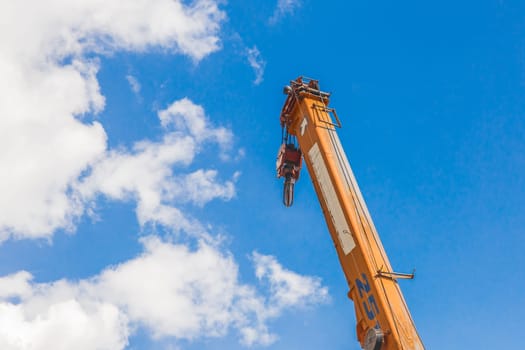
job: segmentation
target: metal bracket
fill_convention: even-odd
[[[415,268],[411,274],[394,272],[382,271],[383,267],[381,267],[377,272],[376,278],[377,277],[384,278],[392,280],[403,279],[414,279],[415,275]]]
[[[328,125],[340,128],[342,127],[340,120],[337,114],[335,109],[324,106],[319,106],[321,105],[314,104],[311,108],[315,110],[327,113],[330,119],[329,121],[322,118],[318,115],[318,117],[319,121]]]

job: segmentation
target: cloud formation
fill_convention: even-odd
[[[292,14],[293,14],[295,10],[301,6],[301,1],[299,0],[278,0],[277,3],[276,7],[272,16],[270,17],[269,22],[270,24],[274,24],[278,22],[280,20],[287,15]]]
[[[234,173],[231,180],[219,181],[217,170],[211,169],[185,170],[208,142],[216,143],[225,151],[230,147],[233,135],[231,131],[222,127],[214,127],[206,117],[203,108],[185,98],[174,102],[168,108],[157,112],[165,132],[160,142],[145,140],[136,142],[131,150],[118,149],[107,152],[92,163],[89,173],[73,185],[73,192],[81,203],[90,203],[94,206],[99,195],[118,201],[132,201],[137,203],[137,217],[141,226],[149,223],[162,225],[173,230],[199,234],[204,232],[199,223],[186,217],[178,206],[186,203],[190,203],[201,206],[214,199],[230,200],[235,194],[234,180],[238,176]],[[178,172],[173,172],[178,166]]]
[[[261,56],[260,52],[256,46],[246,49],[246,54],[250,65],[254,71],[256,76],[254,82],[255,85],[259,85],[263,80],[264,72],[266,64],[265,60]]]
[[[92,56],[110,54],[118,50],[144,51],[154,47],[189,56],[194,60],[199,60],[219,48],[218,32],[225,15],[213,0],[197,0],[188,5],[181,1],[170,0],[109,2],[100,0],[82,0],[73,2],[68,0],[32,1],[1,2],[0,9],[0,94],[10,97],[0,99],[0,166],[3,170],[0,185],[0,241],[10,238],[50,238],[56,229],[74,230],[74,220],[83,212],[83,203],[74,195],[72,186],[83,172],[105,155],[107,144],[107,136],[101,123],[88,117],[103,110],[105,102],[96,76],[100,62]]]
[[[127,75],[126,76],[126,80],[128,81],[128,85],[129,83],[131,89],[135,95],[139,95],[141,88],[141,86],[137,78],[130,74],[129,74]]]
[[[0,347],[7,350],[16,349],[123,349],[136,326],[146,327],[154,338],[172,337],[178,339],[190,339],[220,337],[235,329],[239,336],[243,345],[269,345],[278,338],[270,332],[267,323],[287,309],[307,306],[326,301],[327,292],[318,279],[301,275],[283,268],[274,257],[255,253],[253,257],[257,276],[264,283],[259,288],[239,282],[238,267],[231,255],[220,251],[218,247],[201,240],[194,250],[185,245],[168,242],[154,236],[142,238],[144,252],[139,256],[113,267],[109,267],[94,277],[78,281],[61,280],[49,283],[34,283],[30,273],[23,271],[0,278],[0,284],[7,292],[0,294]],[[264,285],[271,286],[266,291]]]

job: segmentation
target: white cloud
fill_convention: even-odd
[[[183,193],[181,196],[181,201],[190,201],[202,207],[205,204],[216,198],[227,200],[231,199],[235,194],[234,182],[240,173],[236,172],[233,176],[232,181],[228,181],[222,184],[216,179],[218,174],[217,170],[204,170],[200,169],[185,176],[179,185]]]
[[[269,20],[270,24],[274,24],[280,20],[280,19],[289,14],[293,14],[296,9],[301,6],[301,1],[299,0],[278,0],[277,3],[276,7],[272,16]]]
[[[0,348],[8,350],[40,350],[55,349],[59,350],[78,349],[105,349],[110,350],[123,349],[126,344],[129,335],[128,322],[125,315],[114,305],[86,295],[80,286],[61,280],[54,283],[44,284],[30,283],[32,276],[26,272],[19,273],[1,278],[3,286],[15,291],[19,285],[18,279],[23,274],[24,282],[24,288],[9,296],[20,298],[17,302],[6,300],[3,294],[0,298]]]
[[[246,49],[246,54],[250,65],[253,69],[255,73],[256,77],[253,84],[257,85],[263,81],[264,72],[266,64],[265,60],[261,56],[260,52],[256,46]]]
[[[265,279],[269,282],[272,293],[273,301],[278,307],[284,307],[294,305],[306,305],[325,301],[328,297],[328,289],[322,286],[321,281],[317,278],[299,275],[282,267],[274,257],[264,255],[254,252],[252,255],[256,269],[256,276],[261,280]]]
[[[267,298],[258,287],[239,282],[238,267],[230,253],[221,253],[218,246],[201,241],[194,250],[185,245],[171,243],[152,236],[143,238],[144,251],[140,256],[113,267],[108,268],[92,278],[73,282],[62,280],[51,283],[33,283],[27,271],[1,278],[0,283],[10,291],[9,296],[21,298],[18,302],[8,300],[6,295],[0,296],[0,348],[5,349],[123,349],[136,325],[148,328],[154,338],[172,337],[178,339],[196,339],[225,336],[230,330],[237,330],[240,342],[246,345],[269,345],[278,338],[268,330],[267,322],[282,313],[285,309],[323,301],[326,297],[326,290],[317,280],[283,269],[274,257],[254,253],[254,260],[258,277],[269,280],[271,285]],[[282,303],[282,290],[273,286],[274,281],[292,288],[305,288],[302,292],[294,291],[301,298],[288,298]]]
[[[0,298],[23,297],[30,295],[31,291],[30,279],[32,279],[32,275],[26,271],[19,271],[18,273],[14,274],[4,277],[0,277]]]
[[[130,74],[128,74],[127,76],[126,74],[126,79],[128,82],[132,91],[137,95],[140,93],[141,87],[141,86],[137,78]]]
[[[208,123],[206,119],[204,110],[201,106],[194,104],[189,98],[184,98],[174,102],[167,108],[158,112],[162,126],[168,130],[172,128],[178,131],[191,135],[197,142],[209,141],[213,141],[219,144],[223,149],[227,149],[231,144],[233,133],[229,130],[223,127],[213,128],[208,128]]]
[[[87,58],[86,53],[106,54],[118,50],[145,50],[155,46],[185,54],[197,60],[219,48],[218,30],[225,13],[218,9],[216,1],[198,0],[187,6],[180,1],[167,0],[147,1],[140,0],[118,1],[87,0],[75,1],[61,0],[39,1],[1,1],[0,8],[0,93],[7,98],[0,99],[0,166],[3,170],[0,185],[0,242],[8,237],[25,238],[50,237],[57,228],[73,229],[74,220],[82,211],[82,205],[71,193],[71,186],[78,176],[106,152],[106,134],[100,122],[82,120],[82,115],[99,112],[105,107],[96,76],[99,64],[97,60]]]
[[[74,229],[74,219],[83,212],[83,204],[72,193],[72,185],[83,172],[105,155],[107,145],[106,134],[100,122],[85,120],[84,116],[102,111],[105,103],[96,76],[99,66],[98,59],[90,58],[94,54],[110,54],[118,50],[143,51],[156,47],[175,53],[182,53],[197,61],[219,48],[218,32],[225,15],[213,0],[197,0],[188,5],[176,0],[163,0],[149,1],[139,0],[117,1],[87,0],[71,1],[65,0],[33,1],[0,1],[0,94],[6,98],[0,99],[0,166],[2,173],[0,186],[0,242],[10,237],[21,238],[51,237],[56,228]]]
[[[203,108],[185,98],[171,104],[167,109],[159,111],[158,115],[166,131],[161,142],[141,141],[136,143],[131,151],[119,149],[110,151],[92,164],[91,172],[73,187],[74,191],[83,202],[94,201],[99,194],[115,200],[137,201],[137,216],[141,225],[148,223],[160,224],[176,230],[203,233],[198,223],[187,218],[177,206],[186,203],[190,203],[201,206],[214,199],[230,200],[235,194],[234,182],[238,174],[234,174],[231,180],[223,181],[218,179],[218,171],[211,169],[200,169],[186,173],[185,169],[208,141],[217,143],[224,149],[229,148],[233,137],[230,130],[220,127],[214,127],[206,117]],[[173,171],[175,167],[179,167],[177,174]]]
[[[30,314],[31,305],[5,303],[0,303],[0,348],[7,350],[44,350],[53,349],[60,350],[79,349],[84,350],[99,349],[110,350],[123,349],[127,342],[128,330],[120,312],[115,306],[105,303],[90,301],[85,304],[74,299],[64,299],[46,304],[44,309],[34,315]]]
[[[1,32],[6,46],[14,50],[13,56],[36,61],[43,59],[52,60],[48,63],[56,63],[55,59],[62,59],[73,55],[79,56],[87,52],[106,52],[110,50],[145,50],[155,46],[186,54],[197,60],[218,49],[219,41],[217,35],[220,23],[225,17],[224,13],[218,8],[217,1],[207,0],[198,0],[188,5],[184,5],[183,1],[173,0],[157,0],[153,1],[131,0],[125,2],[97,0],[81,0],[73,2],[66,0],[33,1],[29,0],[2,4],[2,23],[11,30]]]

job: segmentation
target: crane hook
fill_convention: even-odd
[[[288,176],[287,176],[284,183],[283,194],[283,204],[287,207],[288,207],[292,206],[294,197],[294,189],[295,179],[290,175]]]
[[[299,148],[298,148],[292,143],[283,143],[280,148],[278,153],[276,167],[278,178],[283,177],[285,178],[283,193],[283,203],[286,207],[290,207],[293,203],[294,195],[294,186],[297,179],[298,179],[302,163],[302,154]]]

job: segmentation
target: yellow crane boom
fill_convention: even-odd
[[[287,96],[280,118],[283,129],[283,143],[279,151],[277,162],[278,177],[285,177],[283,201],[286,206],[293,204],[293,187],[299,176],[303,157],[307,166],[341,265],[349,287],[348,297],[353,300],[357,324],[357,338],[364,350],[423,350],[424,346],[417,332],[397,280],[401,278],[411,278],[413,275],[395,273],[392,269],[338,137],[336,130],[341,125],[335,109],[328,107],[330,94],[320,91],[318,81],[301,77],[287,85],[284,91]]]

